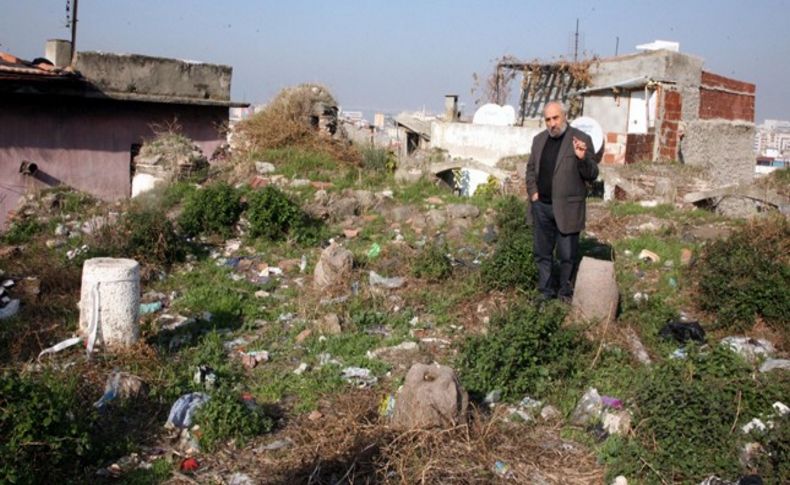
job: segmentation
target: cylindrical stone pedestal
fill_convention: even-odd
[[[139,264],[131,259],[101,258],[93,258],[85,261],[83,268],[80,305],[80,330],[89,342],[89,348],[92,342],[101,342],[108,347],[125,347],[134,344],[139,338],[138,320],[140,301],[140,275]]]

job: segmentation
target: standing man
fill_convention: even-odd
[[[534,254],[538,272],[538,289],[544,299],[560,298],[563,302],[570,302],[573,294],[572,279],[579,253],[579,235],[585,224],[585,199],[587,191],[585,181],[594,181],[598,175],[598,169],[594,154],[592,141],[588,135],[568,125],[566,110],[560,102],[553,101],[546,104],[544,111],[546,130],[535,136],[526,170],[527,191],[531,202],[534,225]],[[552,269],[556,246],[560,268],[558,289],[552,284]]]

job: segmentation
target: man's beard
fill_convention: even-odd
[[[564,134],[567,129],[568,125],[567,123],[563,123],[560,127],[550,128],[549,129],[549,136],[553,138],[558,138]]]

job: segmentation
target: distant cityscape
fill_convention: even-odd
[[[768,119],[756,127],[754,146],[754,150],[757,157],[757,167],[767,167],[784,168],[790,166],[790,121],[782,120],[772,120]]]

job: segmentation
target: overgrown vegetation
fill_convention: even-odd
[[[571,377],[581,369],[579,357],[585,346],[578,332],[561,326],[567,311],[561,304],[554,302],[545,306],[539,306],[530,301],[514,304],[504,311],[492,317],[488,334],[470,337],[462,345],[457,363],[462,383],[472,394],[483,395],[494,390],[501,390],[503,398],[511,400],[523,398],[525,394],[541,396],[560,380]]]
[[[482,263],[481,276],[483,284],[488,288],[497,289],[515,288],[526,290],[534,288],[537,277],[537,269],[534,262],[533,251],[533,239],[532,228],[526,225],[524,203],[512,196],[503,200],[499,207],[497,222],[500,231],[497,244],[492,255]]]
[[[297,242],[304,244],[314,244],[322,237],[322,223],[303,212],[300,206],[291,200],[283,193],[275,187],[268,186],[260,190],[249,194],[248,201],[247,218],[250,224],[250,237],[262,237],[274,241],[290,238]]]
[[[264,414],[263,410],[250,399],[244,400],[238,392],[226,386],[221,386],[215,392],[211,393],[211,399],[196,412],[195,422],[201,426],[200,443],[209,452],[214,450],[221,444],[231,439],[235,440],[238,446],[244,446],[249,439],[272,430],[273,423],[272,419]]]
[[[753,376],[753,370],[731,351],[721,345],[707,351],[691,350],[687,359],[668,359],[658,366],[638,385],[634,394],[635,404],[634,422],[639,423],[633,439],[625,443],[611,459],[610,476],[621,474],[650,482],[698,482],[712,474],[725,477],[737,477],[741,472],[739,461],[740,446],[752,437],[744,436],[739,428],[753,417],[766,416],[773,412],[771,404],[790,391],[789,386],[769,383],[765,378]],[[784,483],[787,478],[786,466],[782,472],[785,478],[775,483]],[[774,450],[781,453],[782,447],[778,447]]]
[[[743,330],[751,327],[756,317],[760,317],[785,335],[789,335],[787,325],[790,318],[790,223],[782,215],[752,221],[725,240],[716,241],[705,248],[695,271],[700,293],[700,303],[703,309],[716,313],[721,326],[736,330]]]
[[[434,240],[423,249],[417,256],[412,265],[412,273],[415,277],[427,279],[431,281],[439,281],[447,279],[452,273],[452,265],[448,255],[450,251],[444,240]]]
[[[182,230],[188,235],[193,236],[201,234],[217,234],[226,236],[230,235],[242,212],[241,196],[239,192],[228,184],[223,182],[216,182],[196,191],[188,193],[183,205],[183,210],[179,218],[179,224]]]

